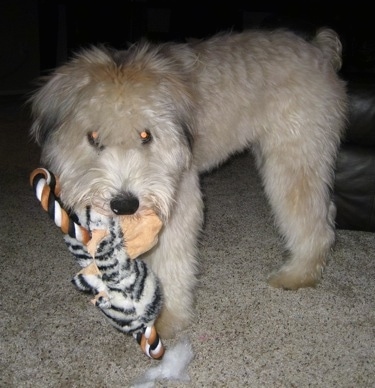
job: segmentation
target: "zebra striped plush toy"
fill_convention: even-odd
[[[95,296],[92,301],[104,314],[109,320],[112,325],[121,331],[134,336],[145,354],[154,359],[161,359],[164,353],[164,348],[154,326],[155,321],[161,310],[163,301],[161,285],[156,275],[149,269],[144,261],[130,258],[124,243],[124,226],[120,217],[112,218],[106,217],[95,212],[89,208],[82,214],[74,214],[74,219],[67,214],[58,198],[59,191],[58,182],[52,173],[45,169],[39,167],[30,174],[30,182],[38,199],[41,203],[43,208],[61,229],[65,235],[65,241],[70,251],[75,257],[79,265],[84,268],[74,276],[72,282],[79,290],[92,292]],[[161,228],[158,222],[156,228]]]

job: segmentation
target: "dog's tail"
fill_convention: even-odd
[[[336,71],[340,70],[342,63],[342,45],[339,37],[337,33],[333,30],[329,28],[320,28],[317,32],[313,40],[313,44],[320,48],[323,53],[325,57],[332,65]]]

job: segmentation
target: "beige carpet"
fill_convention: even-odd
[[[202,178],[202,186],[206,201],[206,223],[201,242],[201,267],[200,284],[197,291],[196,318],[189,329],[174,340],[164,341],[170,350],[185,337],[193,347],[194,357],[187,370],[189,382],[158,380],[155,387],[329,387],[375,387],[375,233],[338,231],[337,244],[321,284],[317,288],[288,292],[270,288],[265,281],[267,273],[282,263],[282,246],[274,227],[251,156],[245,153],[220,169]],[[151,367],[159,364],[143,355],[134,339],[115,330],[89,302],[90,296],[77,292],[69,280],[79,269],[66,249],[61,233],[44,212],[29,187],[28,178],[30,171],[38,166],[38,149],[28,141],[28,118],[13,104],[0,100],[0,127],[2,138],[0,146],[0,387],[70,387],[111,388],[130,387],[133,381]]]

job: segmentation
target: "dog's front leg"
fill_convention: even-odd
[[[198,238],[203,224],[203,206],[197,171],[188,171],[183,175],[176,199],[175,206],[172,211],[170,219],[166,222],[160,235],[158,244],[152,251],[143,256],[149,263],[161,281],[165,300],[163,310],[156,323],[156,328],[162,338],[172,337],[178,332],[187,327],[194,315],[193,306],[197,272]]]

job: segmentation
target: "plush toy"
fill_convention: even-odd
[[[65,241],[69,249],[76,258],[79,265],[84,268],[72,279],[73,284],[80,290],[93,292],[95,296],[92,301],[104,314],[114,327],[128,334],[132,334],[140,345],[144,353],[151,358],[160,359],[164,353],[164,348],[154,326],[155,321],[161,310],[163,301],[161,285],[157,277],[138,256],[156,244],[158,234],[163,224],[154,212],[146,211],[139,216],[106,217],[88,208],[82,214],[68,215],[59,199],[59,182],[52,173],[42,167],[31,172],[30,181],[35,193],[43,208],[60,228],[65,235]]]

